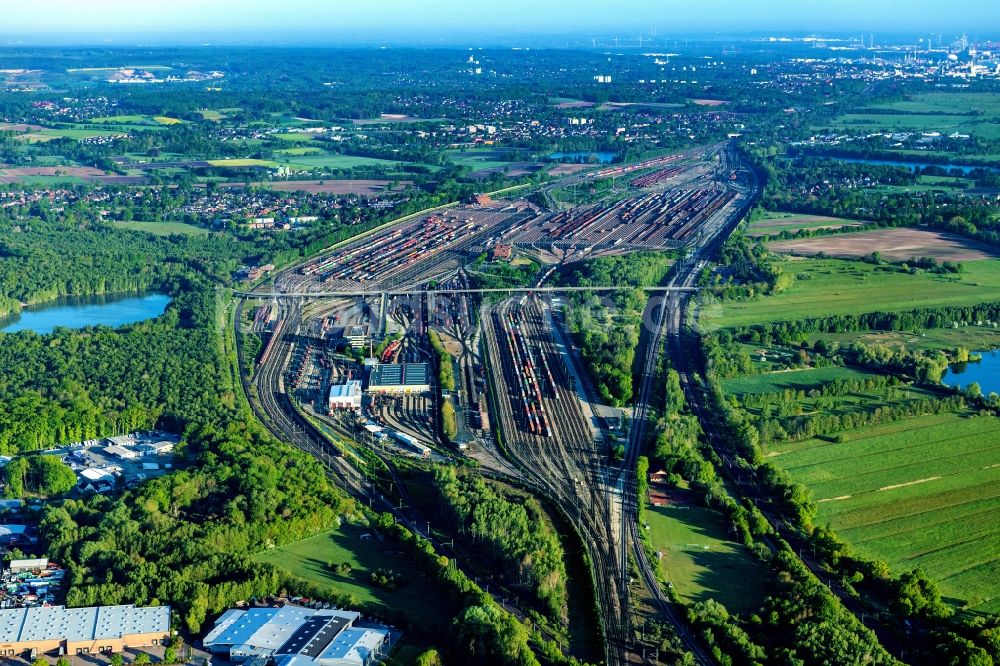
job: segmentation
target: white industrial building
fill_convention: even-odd
[[[139,457],[139,453],[133,449],[114,444],[104,448],[104,452],[108,455],[114,457],[124,460],[132,460]]]
[[[173,451],[176,443],[170,440],[163,440],[155,442],[149,442],[140,444],[134,448],[140,456],[165,455]]]
[[[341,410],[361,410],[362,388],[361,380],[349,380],[345,384],[335,385],[331,386],[328,401],[328,407],[330,412]]]
[[[106,492],[114,489],[116,481],[116,477],[108,471],[98,468],[87,468],[79,471],[77,485],[80,490],[84,492]]]
[[[316,610],[293,605],[286,605],[282,607],[239,609],[232,609],[223,614],[203,641],[204,649],[238,663],[258,657],[271,658],[277,666],[370,666],[379,662],[386,654],[390,643],[388,630],[353,626],[360,617],[358,612],[338,610]]]
[[[12,559],[8,565],[8,570],[12,573],[28,572],[38,570],[44,570],[48,568],[49,562],[48,558],[32,558],[30,559]]]

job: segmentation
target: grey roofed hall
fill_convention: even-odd
[[[165,633],[170,630],[169,606],[139,607],[131,605],[117,606],[67,608],[60,606],[11,609],[0,609],[0,643],[12,643],[53,639],[81,640],[118,638],[130,634]]]

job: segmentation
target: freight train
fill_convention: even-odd
[[[549,419],[545,411],[535,365],[532,358],[527,340],[522,328],[520,313],[512,310],[503,317],[497,316],[499,327],[503,332],[508,352],[514,364],[510,369],[517,389],[521,411],[526,429],[533,434],[547,437],[551,435]]]

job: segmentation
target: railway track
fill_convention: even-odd
[[[392,481],[394,491],[399,494],[400,506],[394,506],[383,499],[381,502],[385,508],[396,515],[399,521],[420,537],[427,539],[433,543],[436,551],[451,558],[462,571],[471,579],[476,579],[476,571],[460,561],[455,550],[440,538],[436,538],[426,517],[418,512],[415,505],[408,492],[405,481],[401,477],[391,457],[385,455],[375,447],[370,447],[371,454],[384,464]],[[535,618],[523,610],[513,601],[516,597],[515,593],[494,584],[494,590],[485,590],[493,599],[522,623],[534,627],[548,640],[558,643],[560,639],[548,626],[536,624]],[[317,419],[342,437],[352,438],[354,434],[347,430],[336,420],[324,415],[316,415]],[[486,474],[500,481],[507,483],[521,484],[522,480],[516,476],[501,474]]]
[[[547,317],[536,299],[526,298],[522,304],[511,299],[483,312],[484,339],[493,381],[494,428],[501,429],[509,455],[527,479],[565,514],[577,528],[592,565],[593,583],[601,613],[608,663],[625,663],[630,631],[625,582],[616,573],[619,567],[611,508],[604,481],[602,456],[576,396],[568,386],[568,376],[561,368],[563,360],[552,339]],[[516,375],[525,369],[516,365],[524,362],[527,355],[544,361],[552,370],[554,382],[546,388],[539,387],[539,403],[546,416],[546,432],[531,431],[530,422],[518,408],[524,384]],[[503,337],[514,334],[499,323],[513,314],[520,320],[522,340],[520,356],[515,343],[507,344]]]
[[[644,320],[653,322],[653,328],[644,330],[645,357],[643,361],[642,378],[636,401],[620,486],[622,498],[621,531],[624,536],[621,546],[623,559],[630,550],[634,555],[645,585],[655,604],[674,626],[681,640],[699,663],[711,665],[714,661],[699,641],[693,635],[685,622],[680,621],[671,601],[666,598],[639,537],[637,521],[638,502],[644,499],[637,496],[634,474],[636,461],[645,444],[647,429],[656,412],[653,387],[658,375],[658,367],[665,341],[679,329],[687,299],[685,291],[672,291],[658,299],[651,299]],[[727,238],[756,198],[757,188],[753,187],[729,199],[706,218],[690,255],[676,265],[669,287],[692,287],[705,263],[706,258]],[[719,153],[721,165],[738,163],[728,147]],[[627,572],[623,570],[620,575],[627,576]]]
[[[284,372],[292,351],[292,344],[285,336],[298,329],[299,304],[292,302],[287,305],[279,304],[281,320],[292,324],[277,327],[275,337],[268,343],[268,353],[264,355],[252,382],[240,372],[243,389],[266,427],[277,438],[289,441],[299,448],[311,454],[323,463],[336,483],[353,494],[368,496],[371,488],[365,488],[356,470],[340,457],[339,453],[310,422],[299,414],[284,391]],[[245,301],[240,301],[234,309],[234,322],[238,354],[242,351],[242,342],[238,327]],[[251,383],[257,391],[251,392]],[[256,392],[256,405],[253,397]]]

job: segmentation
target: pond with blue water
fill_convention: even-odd
[[[117,327],[161,316],[172,299],[164,294],[152,293],[143,295],[110,295],[81,298],[61,299],[48,303],[26,307],[18,314],[0,320],[0,332],[7,333],[30,330],[40,334],[48,334],[58,327],[78,329],[90,326],[102,326]]]
[[[1000,171],[996,167],[953,164],[937,164],[913,161],[857,158],[841,157],[829,157],[838,161],[849,163],[868,164],[886,166],[892,166],[905,167],[915,171],[918,168],[923,169],[933,166],[949,171],[956,169],[960,170],[963,174],[968,175],[973,169],[982,169],[995,172]]]
[[[972,383],[977,383],[985,396],[994,391],[1000,395],[1000,350],[974,352],[982,357],[978,362],[961,363],[953,364],[946,371],[942,381],[945,385],[958,387],[964,389]]]

